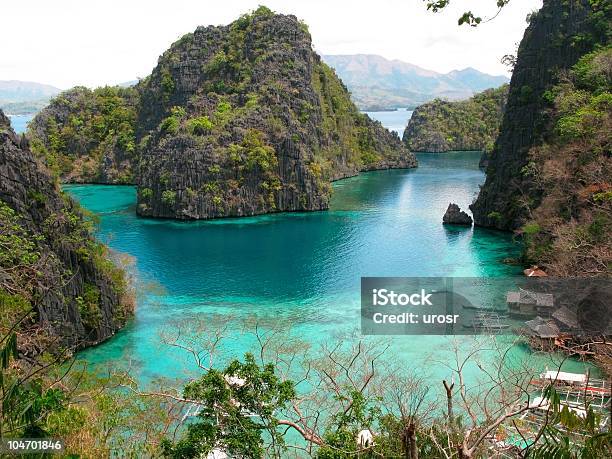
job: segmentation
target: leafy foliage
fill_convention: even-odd
[[[482,17],[475,15],[471,10],[463,13],[458,20],[458,25],[466,24],[476,28],[479,24],[484,21]],[[427,0],[427,9],[435,13],[439,12],[443,10],[450,4],[450,0]],[[494,0],[496,5],[498,8],[498,12],[494,17],[489,19],[485,22],[494,18],[500,12],[502,8],[508,4],[511,0]]]
[[[192,118],[187,121],[187,127],[188,131],[192,134],[199,135],[204,135],[210,132],[214,126],[211,120],[206,116],[201,116]]]
[[[119,183],[130,183],[133,179],[131,170],[118,164],[125,159],[133,159],[136,151],[135,133],[137,94],[133,88],[110,87],[98,88],[92,91],[83,87],[76,87],[59,95],[51,101],[50,105],[35,117],[28,130],[28,136],[31,142],[32,150],[40,156],[46,158],[51,168],[63,181],[100,181],[101,164],[104,157],[109,155],[115,158],[116,164],[110,172],[110,180]]]
[[[600,431],[599,426],[601,415],[595,413],[592,407],[587,407],[583,416],[571,410],[561,403],[561,398],[558,392],[551,386],[546,389],[545,396],[550,402],[549,423],[543,427],[541,440],[534,446],[528,449],[526,456],[531,459],[603,459],[608,457],[612,451],[612,436],[610,432]]]
[[[96,328],[102,318],[102,314],[100,308],[100,290],[93,284],[86,283],[84,286],[83,296],[75,297],[79,308],[79,312],[82,320],[85,325],[90,328]]]
[[[409,122],[404,134],[403,140],[409,150],[416,151],[432,151],[436,152],[454,150],[484,150],[496,140],[501,123],[504,109],[508,95],[508,85],[504,85],[498,88],[486,90],[467,100],[451,102],[439,99],[424,104],[416,108]]]
[[[176,192],[172,190],[164,190],[162,193],[162,202],[170,206],[174,205],[176,201]]]
[[[243,362],[234,359],[224,370],[211,369],[198,380],[190,383],[185,387],[184,394],[185,398],[197,402],[201,408],[197,422],[189,425],[185,437],[174,444],[168,441],[163,444],[164,453],[166,457],[181,458],[202,457],[218,446],[233,456],[256,458],[264,456],[264,431],[267,435],[266,441],[270,441],[281,447],[284,443],[283,431],[278,424],[277,415],[295,395],[294,384],[290,381],[281,381],[275,373],[274,364],[257,365],[253,354],[246,354]]]
[[[612,186],[608,181],[611,175],[610,144],[609,133],[612,128],[610,113],[612,108],[612,51],[609,46],[583,56],[564,79],[546,95],[551,102],[550,118],[554,128],[554,136],[549,143],[533,149],[530,154],[529,180],[542,192],[543,198],[535,203],[531,221],[523,229],[536,228],[540,231],[529,233],[526,246],[526,255],[529,262],[536,262],[548,267],[553,273],[563,275],[598,275],[610,272],[610,232],[602,229],[610,226],[611,201],[606,198]]]

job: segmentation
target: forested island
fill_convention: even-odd
[[[465,101],[450,101],[438,99],[419,106],[415,109],[403,135],[403,142],[409,150],[421,152],[439,152],[469,150],[467,151],[491,151],[499,130],[508,96],[508,85],[503,85],[499,88],[486,90]]]
[[[49,160],[63,182],[112,183],[137,183],[139,188],[138,213],[143,216],[194,219],[252,215],[282,211],[319,210],[328,208],[331,181],[367,170],[416,167],[414,155],[405,149],[399,138],[357,110],[345,87],[332,70],[313,52],[307,27],[292,16],[277,15],[263,7],[227,26],[199,28],[193,33],[184,36],[162,55],[152,74],[131,88],[74,89],[59,96],[31,122],[29,133],[34,151]]]

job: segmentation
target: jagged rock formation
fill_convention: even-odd
[[[73,349],[97,343],[110,337],[125,323],[131,311],[123,273],[106,258],[105,248],[94,240],[90,232],[90,226],[75,202],[59,191],[56,182],[30,151],[25,137],[15,135],[8,119],[0,110],[0,304],[2,311],[0,329],[10,328],[14,320],[30,308],[34,308],[33,320],[24,322],[29,338],[43,335],[51,337],[58,336],[62,344]],[[28,344],[35,347],[35,339]],[[35,353],[36,349],[29,348],[29,352]]]
[[[484,169],[488,167],[491,152],[487,150],[483,150],[481,156],[479,160],[479,168]]]
[[[458,205],[453,203],[450,203],[443,217],[443,224],[449,224],[471,226],[473,221],[472,219],[466,212],[462,211]]]
[[[138,93],[134,88],[114,87],[106,87],[90,90],[84,87],[76,87],[60,94],[30,122],[28,134],[33,150],[37,155],[46,158],[49,166],[60,178],[63,182],[80,183],[101,183],[124,184],[135,182],[133,168],[136,162],[136,149],[135,128]]]
[[[319,210],[328,208],[331,181],[367,170],[416,167],[416,159],[402,144],[398,137],[358,111],[341,81],[313,50],[307,27],[293,16],[276,15],[264,6],[225,27],[201,27],[177,41],[161,57],[152,74],[132,88],[103,88],[92,91],[80,87],[62,94],[32,122],[29,133],[34,151],[45,157],[64,182],[135,183],[139,184],[138,213],[143,216],[190,219],[251,215],[280,211]]]
[[[486,181],[476,202],[471,206],[477,225],[490,226],[502,229],[517,229],[525,221],[527,210],[519,201],[530,195],[531,180],[520,171],[529,163],[528,155],[531,148],[546,141],[546,136],[551,133],[550,115],[545,95],[559,80],[562,70],[570,69],[580,57],[590,51],[599,42],[608,38],[601,38],[602,32],[594,29],[591,2],[585,0],[564,2],[560,0],[547,0],[540,12],[532,16],[519,48],[516,65],[513,72],[508,100],[499,136],[492,152]]]
[[[610,48],[612,9],[610,2],[591,2],[587,0],[547,0],[540,11],[532,16],[519,48],[517,60],[510,85],[510,92],[499,136],[491,155],[486,181],[477,199],[471,206],[476,225],[517,231],[525,236],[527,262],[539,263],[549,274],[565,276],[609,274],[612,258],[610,219],[612,196],[609,183],[612,172],[610,139],[612,103],[612,52]]]
[[[415,110],[404,132],[403,141],[408,149],[412,151],[437,152],[469,150],[474,151],[491,150],[498,133],[507,99],[508,91],[508,85],[503,85],[499,88],[486,90],[464,101],[449,101],[438,99],[419,106]]]
[[[362,170],[414,167],[416,163],[413,155],[403,148],[398,137],[360,113],[350,100],[347,90],[331,69],[313,52],[308,29],[293,16],[276,15],[263,6],[249,15],[245,15],[228,26],[199,28],[193,33],[184,36],[162,55],[151,76],[140,84],[142,95],[138,126],[143,138],[142,157],[139,175],[138,214],[146,216],[192,219],[253,215],[278,211],[319,210],[328,208],[331,180],[353,175]]]

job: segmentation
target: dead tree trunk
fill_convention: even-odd
[[[454,417],[453,414],[453,409],[452,392],[454,387],[454,383],[449,384],[444,380],[443,379],[443,384],[446,392],[447,398],[447,411],[448,423],[450,426],[453,422]]]
[[[405,459],[418,459],[418,451],[416,435],[416,425],[412,419],[406,425],[403,434],[402,439]]]

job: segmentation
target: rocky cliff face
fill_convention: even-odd
[[[599,45],[608,43],[610,31],[610,2],[592,2],[585,0],[545,0],[541,11],[531,17],[518,51],[518,59],[511,79],[509,96],[499,135],[491,155],[486,181],[476,201],[471,207],[477,225],[509,230],[520,228],[541,201],[544,191],[526,168],[530,162],[530,150],[548,143],[555,134],[554,121],[551,117],[550,102],[553,87],[561,81],[565,72],[577,63],[578,59]],[[536,161],[532,165],[537,166],[542,164]]]
[[[88,222],[76,204],[58,190],[56,182],[31,152],[24,137],[17,136],[11,128],[8,118],[0,110],[0,252],[0,302],[2,309],[0,328],[10,326],[12,320],[32,307],[35,313],[32,320],[23,325],[29,329],[29,337],[42,335],[60,338],[61,343],[72,348],[94,344],[112,336],[125,322],[130,313],[130,308],[123,273],[108,260],[105,248],[92,238]],[[30,347],[29,352],[37,352]]]
[[[415,157],[403,147],[398,137],[358,112],[341,82],[313,51],[307,27],[294,17],[273,14],[270,10],[261,7],[252,14],[243,16],[228,26],[199,28],[193,33],[184,36],[162,55],[151,76],[140,83],[141,101],[138,123],[138,135],[142,138],[139,174],[138,214],[146,216],[192,219],[253,215],[278,211],[319,210],[328,208],[331,180],[357,174],[361,170],[415,167]]]
[[[60,94],[32,120],[27,133],[33,150],[38,156],[46,158],[51,169],[63,182],[76,183],[105,183],[118,184],[133,183],[135,178],[133,169],[136,162],[136,149],[135,128],[138,93],[134,88],[108,87],[98,88],[93,91],[83,87],[77,87]]]
[[[313,50],[307,27],[293,16],[276,15],[264,6],[225,27],[201,27],[177,41],[161,57],[151,75],[132,88],[73,89],[60,95],[34,119],[28,133],[34,151],[45,159],[63,182],[138,183],[138,212],[142,216],[189,219],[252,215],[279,211],[320,210],[328,207],[332,180],[354,175],[365,170],[416,167],[416,159],[402,144],[398,137],[358,111],[341,81]]]
[[[491,150],[498,133],[507,99],[508,93],[508,85],[504,85],[498,88],[486,90],[467,100],[454,102],[438,99],[419,106],[415,110],[404,132],[403,141],[408,149],[412,151],[437,152],[464,150],[473,150],[478,151]]]

